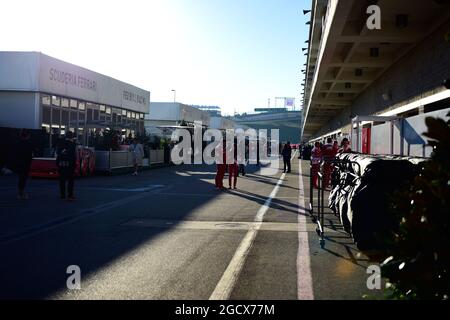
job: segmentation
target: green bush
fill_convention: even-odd
[[[429,131],[424,134],[430,139],[429,143],[433,148],[431,159],[420,163],[420,174],[414,178],[407,190],[403,190],[395,195],[391,208],[399,223],[399,228],[392,236],[389,242],[388,257],[381,265],[383,277],[388,278],[388,298],[395,299],[420,299],[447,300],[450,293],[450,186],[450,121],[428,117],[425,121]]]

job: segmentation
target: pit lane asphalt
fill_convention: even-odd
[[[77,179],[76,184],[77,202],[62,201],[57,196],[57,182],[50,180],[30,180],[28,187],[30,199],[26,201],[15,200],[15,177],[0,177],[0,298],[71,299],[208,299],[220,281],[248,230],[253,227],[256,214],[265,203],[281,176],[281,171],[273,176],[262,176],[256,166],[249,166],[247,177],[238,177],[238,190],[216,191],[214,187],[214,166],[185,165],[145,171],[136,177],[126,175]],[[263,221],[246,256],[230,295],[230,299],[297,299],[300,285],[298,270],[299,232],[307,232],[314,299],[360,299],[363,294],[376,295],[380,293],[367,290],[366,266],[372,264],[357,250],[348,236],[338,231],[331,231],[325,249],[320,248],[314,225],[308,217],[304,226],[299,226],[298,216],[305,210],[299,210],[299,162],[302,167],[305,203],[309,203],[309,178],[308,163],[293,158],[293,172],[286,175],[265,213]],[[81,268],[81,290],[68,290],[65,284],[69,275],[66,271],[71,264]]]

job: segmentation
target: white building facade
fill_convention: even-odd
[[[144,132],[144,117],[148,111],[150,99],[150,92],[101,74],[89,70],[51,57],[38,52],[0,52],[0,127],[40,129],[48,136],[47,147],[51,147],[56,141],[58,136],[70,131],[75,133],[80,143],[89,146],[94,135],[100,135],[107,130],[118,130],[124,135],[136,135]]]
[[[193,126],[194,122],[202,122],[203,127],[210,127],[210,115],[206,112],[200,110],[196,108],[177,102],[153,102],[150,104],[149,113],[145,117],[145,125],[147,129],[153,127],[171,127],[178,126],[184,122],[188,126]]]

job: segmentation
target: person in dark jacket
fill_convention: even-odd
[[[284,146],[282,152],[283,160],[284,164],[284,168],[283,172],[286,172],[286,167],[288,168],[287,173],[290,173],[291,171],[291,157],[292,149],[290,143],[290,141],[288,141]]]
[[[75,200],[74,193],[74,178],[76,158],[76,144],[73,139],[73,133],[69,131],[66,135],[64,139],[60,140],[57,146],[57,156],[56,160],[58,168],[59,178],[60,195],[61,199],[66,199],[66,182],[67,184],[67,191],[68,200]]]
[[[15,170],[19,177],[18,184],[18,199],[28,199],[28,195],[25,193],[25,189],[26,183],[28,178],[32,160],[34,148],[30,141],[30,132],[26,129],[22,129],[20,133],[20,138],[16,148],[15,166]]]

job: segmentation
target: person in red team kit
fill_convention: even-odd
[[[229,185],[229,189],[231,189],[232,187],[232,182],[233,180],[233,189],[236,189],[237,180],[238,172],[238,165],[236,162],[232,164],[228,164]]]
[[[328,138],[326,143],[322,148],[322,153],[324,164],[324,179],[323,188],[327,188],[330,182],[333,169],[333,165],[332,161],[335,157],[337,153],[337,151],[335,147],[332,143],[332,139]]]
[[[226,151],[225,146],[226,144],[225,139],[222,143],[217,146],[215,151],[217,156],[221,152],[223,156],[222,161],[216,158],[216,169],[215,186],[217,190],[221,190],[224,188],[223,185],[223,180],[225,173],[227,164],[226,163]]]
[[[352,151],[351,149],[349,140],[346,138],[344,138],[341,143],[341,147],[338,152],[341,153],[350,153]]]
[[[228,167],[229,185],[229,189],[233,188],[236,189],[237,179],[237,178],[239,171],[239,167],[237,161],[237,145],[235,142],[233,149],[231,153],[235,154],[234,155],[234,159],[233,163],[226,164],[228,165]],[[232,183],[233,181],[233,185]]]
[[[320,163],[322,159],[322,154],[319,142],[315,142],[315,146],[314,147],[311,151],[311,157],[312,173],[313,185],[316,189],[318,186],[318,173],[320,169]]]
[[[339,146],[337,141],[334,141],[333,146],[333,151],[335,155],[337,155],[339,151]]]

